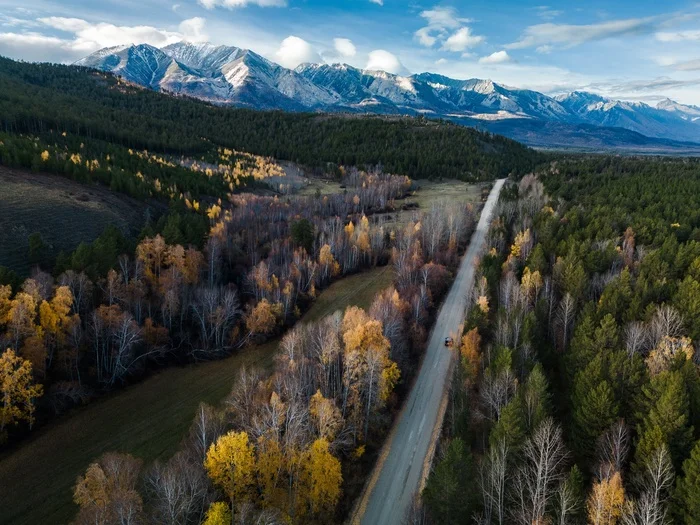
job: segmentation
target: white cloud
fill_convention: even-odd
[[[379,70],[394,74],[403,74],[408,73],[406,69],[397,57],[393,54],[385,50],[374,50],[369,53],[366,69],[371,70]]]
[[[673,63],[668,66],[675,70],[680,71],[700,71],[700,59],[694,59],[696,60],[691,60]]]
[[[334,38],[334,47],[338,54],[343,57],[346,58],[354,57],[356,55],[357,51],[355,46],[351,40],[346,38]]]
[[[665,42],[699,41],[700,41],[700,30],[687,30],[689,31],[669,32],[662,32],[656,33],[655,37],[658,41]]]
[[[288,68],[293,68],[302,63],[313,62],[318,63],[323,61],[317,51],[306,41],[296,36],[289,36],[283,40],[279,48],[275,54],[276,61],[281,65]]]
[[[448,7],[443,7],[437,6],[432,9],[422,11],[419,15],[428,22],[428,27],[436,29],[456,29],[462,25],[473,21],[467,18],[460,18],[457,14],[456,8]]]
[[[198,0],[199,4],[206,9],[213,9],[217,7],[222,7],[230,9],[246,7],[252,5],[262,7],[284,7],[288,4],[286,0]]]
[[[654,26],[654,18],[642,18],[638,19],[614,20],[596,24],[584,25],[555,24],[551,23],[534,25],[527,28],[521,36],[519,40],[506,46],[507,49],[520,49],[532,47],[538,47],[559,45],[568,48],[576,46],[587,42],[633,34],[644,34],[650,32]]]
[[[180,7],[181,7],[180,4],[174,4],[171,9],[172,9],[173,12],[177,12]]]
[[[383,0],[370,0],[370,2],[376,4],[380,6],[383,6]]]
[[[432,47],[438,42],[442,42],[444,50],[454,51],[458,52],[484,41],[484,37],[471,34],[471,29],[463,24],[472,23],[471,19],[459,17],[456,10],[451,7],[443,7],[437,6],[432,9],[421,11],[420,16],[427,22],[426,26],[419,29],[414,33],[414,38],[424,47]]]
[[[182,34],[184,38],[182,39],[192,42],[206,42],[208,39],[208,35],[205,30],[206,20],[201,17],[196,17],[182,21],[179,26],[179,30]]]
[[[414,34],[419,43],[425,47],[431,47],[437,42],[437,38],[432,35],[433,29],[429,27],[425,27],[418,30]]]
[[[480,64],[500,64],[512,62],[512,59],[505,50],[501,50],[493,53],[490,55],[480,58],[479,61]]]
[[[469,27],[462,27],[449,37],[445,41],[441,49],[454,52],[461,52],[469,48],[471,48],[481,43],[486,39],[483,36],[473,35]]]
[[[36,25],[68,34],[70,36],[62,37],[42,34],[38,32],[16,33],[0,33],[0,54],[33,61],[72,62],[102,48],[123,45],[144,43],[159,47],[185,40],[196,41],[208,39],[205,30],[206,20],[198,17],[185,20],[173,31],[159,29],[151,26],[118,26],[107,23],[94,24],[80,18],[52,17],[44,17],[36,20]]]
[[[537,11],[537,15],[541,18],[545,20],[552,20],[562,15],[563,11],[554,9],[549,6],[538,6],[534,9]]]

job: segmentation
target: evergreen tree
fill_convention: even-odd
[[[697,441],[693,447],[689,458],[684,461],[682,467],[683,475],[677,479],[676,487],[674,495],[674,504],[673,508],[676,519],[676,523],[683,523],[687,525],[694,525],[700,522],[700,441]]]
[[[463,441],[456,437],[450,442],[445,455],[437,464],[429,476],[422,496],[429,514],[436,523],[455,524],[463,523],[464,518],[471,515],[474,503],[475,493],[474,489],[475,471],[471,454]]]

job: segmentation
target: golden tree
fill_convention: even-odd
[[[651,375],[657,375],[663,371],[668,370],[677,356],[683,356],[684,359],[689,360],[693,358],[695,351],[691,340],[686,337],[673,337],[665,335],[645,360]]]
[[[74,502],[80,506],[80,510],[76,522],[82,524],[138,523],[143,509],[143,501],[136,489],[141,467],[141,461],[127,454],[107,453],[96,462],[91,464],[86,471],[85,475],[78,477],[74,492]]]
[[[332,399],[325,398],[319,389],[310,399],[309,408],[309,412],[310,418],[319,436],[329,441],[333,441],[337,433],[342,426],[343,420],[341,412]]]
[[[477,328],[473,328],[463,336],[460,351],[464,368],[470,380],[474,381],[477,379],[481,362],[481,353],[480,349],[481,339]]]
[[[7,349],[0,357],[0,441],[7,427],[25,420],[31,428],[34,422],[35,400],[43,394],[43,386],[33,383],[31,363],[17,355],[13,350]]]
[[[307,503],[310,511],[315,514],[332,512],[340,498],[342,479],[341,466],[340,461],[331,454],[328,441],[323,438],[319,438],[312,444],[307,452],[301,476],[302,486],[302,496]]]
[[[363,309],[351,307],[346,310],[342,323],[343,340],[345,344],[345,368],[343,380],[357,429],[364,427],[364,436],[368,433],[371,411],[381,409],[400,378],[400,372],[397,365],[389,357],[390,343],[383,334],[382,323],[369,317]],[[364,414],[360,410],[363,403],[365,407]]]
[[[245,321],[246,323],[246,327],[250,335],[257,334],[268,334],[274,330],[276,323],[276,319],[273,305],[266,299],[262,299],[248,314]]]
[[[269,436],[262,436],[258,438],[256,450],[257,461],[256,466],[258,484],[262,494],[262,504],[265,506],[283,507],[284,491],[278,488],[278,484],[285,465],[283,452],[277,439]]]
[[[244,500],[249,499],[254,480],[255,468],[255,458],[253,446],[249,441],[248,435],[245,431],[239,432],[232,431],[220,437],[209,449],[205,458],[204,465],[211,480],[222,489],[230,500],[232,510],[237,500]]]
[[[202,523],[202,525],[231,525],[232,521],[232,515],[231,510],[227,504],[223,502],[213,502],[210,506],[206,514],[205,519]]]
[[[615,472],[612,477],[606,478],[594,483],[592,490],[587,502],[588,522],[592,525],[616,525],[622,514],[625,503],[625,493],[621,477],[619,472]]]

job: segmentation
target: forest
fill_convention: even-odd
[[[416,507],[406,521],[413,523],[481,523],[485,524],[586,523],[597,525],[632,524],[700,523],[700,404],[700,380],[697,351],[700,332],[700,222],[698,214],[700,162],[683,159],[643,159],[581,156],[556,159],[503,192],[499,212],[489,235],[490,252],[484,257],[461,344],[440,449],[423,494],[424,507]]]
[[[244,369],[224,407],[202,406],[180,453],[166,463],[141,466],[135,458],[114,453],[96,459],[75,487],[75,502],[81,508],[77,522],[122,520],[122,512],[136,513],[139,522],[198,523],[209,515],[276,516],[280,520],[323,522],[341,512],[340,493],[354,491],[368,464],[364,455],[377,449],[414,371],[436,306],[447,288],[475,219],[471,206],[438,204],[425,211],[407,212],[398,223],[387,213],[412,185],[408,177],[341,168],[344,193],[321,196],[279,196],[239,193],[200,209],[190,199],[186,217],[197,217],[206,224],[200,245],[190,242],[180,223],[144,234],[133,244],[113,230],[57,260],[51,272],[38,266],[24,282],[0,286],[0,335],[4,348],[1,373],[4,403],[0,428],[4,442],[17,443],[41,424],[100,395],[138,380],[158,367],[220,358],[287,331],[272,377]],[[304,310],[333,279],[387,263],[394,267],[395,287],[379,294],[368,311],[353,308],[309,326],[294,325]],[[227,466],[242,452],[249,471],[242,480],[225,478]],[[326,488],[324,474],[329,467],[338,473]],[[306,470],[317,461],[319,470]]]
[[[82,142],[93,144],[93,148],[104,151],[107,143],[133,149],[210,161],[220,147],[297,163],[331,173],[339,166],[355,166],[365,168],[381,165],[385,171],[415,178],[449,178],[472,181],[490,180],[513,173],[523,175],[540,161],[541,155],[512,140],[441,121],[409,118],[265,112],[211,106],[199,101],[153,92],[127,83],[110,75],[79,67],[21,63],[0,57],[0,131],[37,137],[46,144],[53,144],[62,133],[81,137]],[[37,161],[43,150],[29,154],[26,147],[16,144],[18,151],[4,154],[27,167]]]

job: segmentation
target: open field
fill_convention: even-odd
[[[417,212],[428,212],[434,204],[448,204],[457,203],[463,205],[467,203],[472,203],[476,206],[481,203],[482,189],[489,186],[484,184],[474,184],[453,180],[441,182],[428,180],[413,181],[414,190],[412,189],[409,196],[404,199],[397,201],[397,207],[402,206],[406,208],[392,213],[386,213],[374,215],[375,218],[384,218],[386,226],[395,227],[402,226],[414,219]]]
[[[106,451],[130,452],[148,462],[158,458],[167,458],[174,452],[188,429],[200,400],[214,405],[221,401],[231,389],[233,381],[242,366],[255,366],[270,370],[279,341],[275,340],[240,352],[224,360],[165,370],[144,381],[91,404],[48,427],[39,430],[34,438],[0,459],[0,523],[25,524],[60,524],[69,522],[75,516],[76,508],[72,502],[72,487],[77,476],[84,471],[90,462]],[[350,305],[368,308],[375,294],[392,283],[393,271],[389,266],[351,276],[336,282],[322,293],[301,322],[314,320]]]
[[[409,204],[415,203],[422,209],[428,211],[433,204],[440,203],[450,204],[457,202],[461,203],[468,202],[480,202],[481,196],[481,189],[487,185],[481,184],[472,184],[460,181],[451,180],[442,182],[426,180],[417,180],[412,183],[417,189],[406,199],[402,202]]]
[[[0,266],[6,266],[22,275],[26,274],[30,268],[28,257],[28,236],[37,231],[50,247],[50,253],[55,254],[62,250],[73,251],[81,241],[90,242],[100,235],[109,224],[113,225],[126,233],[137,232],[144,223],[146,205],[102,186],[81,184],[60,176],[0,167],[0,262]]]

